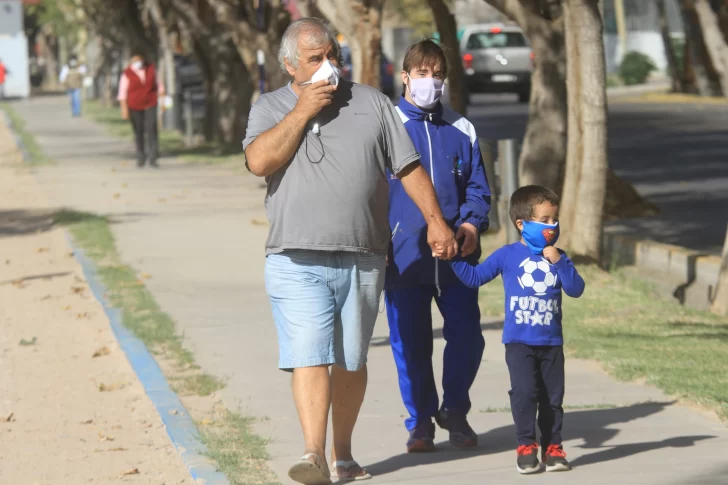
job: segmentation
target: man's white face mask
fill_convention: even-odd
[[[338,86],[339,81],[340,77],[340,73],[339,69],[332,64],[328,59],[325,59],[317,71],[315,72],[310,81],[302,83],[302,85],[306,85],[315,83],[324,80],[329,80],[329,84],[333,86]]]

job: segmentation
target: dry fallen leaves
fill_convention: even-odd
[[[84,313],[77,313],[76,316],[77,319],[81,319],[88,318],[88,316],[89,316],[87,312],[82,312]]]
[[[49,248],[45,247],[40,247],[36,249],[36,253],[41,253],[50,251],[49,250]]]
[[[19,343],[20,346],[32,346],[36,345],[37,341],[37,337],[34,336],[31,340],[21,339]]]
[[[39,300],[44,301],[48,300],[52,298],[52,295],[48,294],[44,296]]]
[[[134,468],[121,473],[120,477],[121,476],[135,475],[140,474],[140,472],[138,468]]]
[[[143,272],[141,273],[140,274],[140,278],[143,279],[151,279],[152,277],[149,273]]]
[[[115,199],[119,199],[121,195],[120,193],[115,193],[114,195],[113,193],[113,198]]]
[[[79,424],[89,425],[87,424],[93,424],[94,420],[93,419],[89,419],[85,421],[83,421]]]
[[[114,437],[105,435],[103,433],[99,432],[99,442],[103,442],[110,441],[108,442],[114,441]]]
[[[104,346],[97,350],[93,353],[92,358],[94,358],[107,355],[111,353],[111,350],[106,346]]]
[[[71,292],[74,294],[81,294],[81,295],[86,291],[86,287],[80,286],[72,286],[71,288]]]
[[[122,389],[127,386],[126,385],[125,383],[116,383],[111,385],[107,385],[103,383],[101,383],[98,388],[100,392],[111,392]]]
[[[71,307],[70,305],[66,305],[62,307],[62,310],[67,311],[68,311],[72,308]]]
[[[95,449],[94,452],[99,453],[108,451],[113,452],[128,451],[128,449],[121,447],[114,447],[116,448],[111,448],[106,450],[100,449]]]
[[[14,416],[14,412],[10,412],[8,415],[1,418],[2,422],[11,422],[15,421]]]
[[[270,224],[267,221],[259,219],[251,219],[251,221],[250,221],[252,225],[257,225],[261,226]]]
[[[27,286],[25,280],[21,279],[16,279],[18,280],[14,280],[10,283],[14,286],[20,289],[24,288]]]

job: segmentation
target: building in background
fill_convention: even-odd
[[[38,3],[38,0],[0,0],[0,56],[6,68],[5,97],[28,97],[30,93],[29,65],[28,50],[28,41],[23,28],[23,4]]]

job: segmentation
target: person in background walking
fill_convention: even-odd
[[[78,60],[76,56],[71,56],[68,64],[63,66],[59,77],[59,81],[65,88],[69,96],[73,118],[81,116],[81,89],[83,85],[83,79],[86,73],[86,69],[85,65],[79,65]]]
[[[164,85],[158,81],[154,64],[146,61],[141,53],[135,53],[132,57],[129,65],[124,71],[120,79],[118,97],[121,107],[121,115],[124,120],[131,120],[136,144],[137,167],[142,168],[147,161],[151,167],[158,168],[157,160],[158,156],[158,136],[157,113],[158,99],[164,95]]]
[[[4,64],[0,58],[0,99],[3,99],[5,96],[5,82],[6,78],[7,70]]]
[[[484,349],[477,288],[468,288],[456,278],[449,266],[436,258],[424,243],[427,225],[399,179],[389,175],[389,223],[393,234],[385,282],[385,295],[391,343],[398,374],[401,394],[409,415],[404,424],[410,434],[406,445],[408,452],[434,452],[435,420],[440,427],[448,431],[450,443],[459,449],[477,446],[477,436],[465,418],[471,407],[469,391],[478,371]],[[435,189],[445,220],[456,233],[464,258],[476,265],[480,254],[479,234],[487,230],[490,194],[474,127],[467,119],[443,106],[440,100],[447,75],[447,61],[441,48],[432,40],[423,40],[409,48],[404,58],[402,75],[405,90],[396,109],[421,158],[421,162]],[[433,335],[431,308],[433,297],[444,319],[443,335],[446,341],[443,366],[443,400],[440,408],[432,361]]]

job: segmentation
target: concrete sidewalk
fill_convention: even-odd
[[[261,180],[226,167],[193,166],[162,158],[160,171],[135,169],[131,142],[120,142],[86,119],[69,119],[64,98],[46,97],[13,104],[45,152],[60,164],[36,169],[36,177],[54,205],[112,215],[118,249],[126,263],[153,276],[146,283],[163,309],[176,320],[180,332],[204,370],[228,380],[223,395],[228,405],[258,417],[271,418],[258,424],[258,432],[271,438],[271,465],[283,483],[291,483],[286,476],[287,465],[302,453],[302,441],[289,388],[289,376],[276,370],[277,353],[275,332],[263,284],[265,221]],[[576,469],[572,473],[542,476],[534,480],[564,484],[661,484],[726,483],[728,471],[724,450],[728,448],[728,429],[713,417],[676,404],[656,389],[613,381],[593,363],[571,359],[567,365],[567,405],[588,408],[568,411],[565,420],[565,447]],[[515,467],[515,439],[510,414],[496,411],[508,405],[508,380],[498,322],[482,322],[487,348],[473,395],[472,425],[480,434],[481,447],[471,452],[458,452],[442,442],[438,454],[413,456],[403,453],[406,434],[402,423],[405,411],[399,397],[396,374],[387,339],[387,325],[383,314],[375,331],[370,356],[370,386],[356,431],[354,456],[383,484],[413,482],[427,484],[480,481],[499,484],[519,480]],[[439,322],[434,356],[439,375],[444,344]],[[446,433],[439,432],[438,441],[446,442]]]

